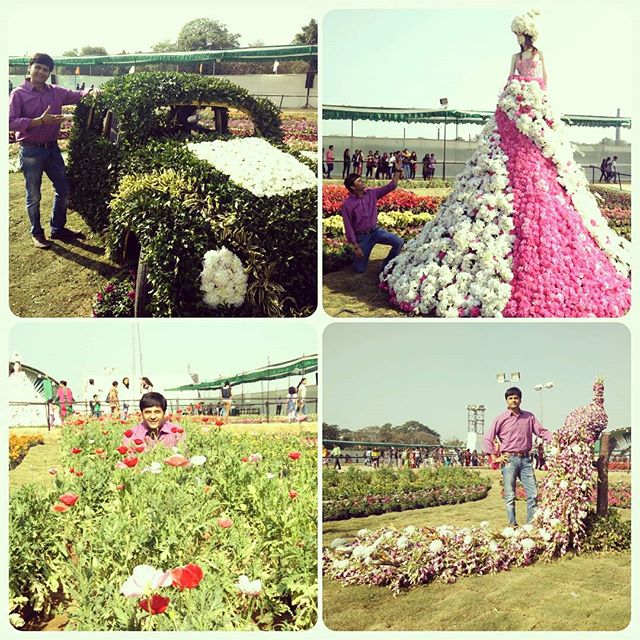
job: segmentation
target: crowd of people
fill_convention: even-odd
[[[408,149],[398,150],[389,153],[369,150],[365,156],[363,150],[357,149],[352,152],[348,148],[343,151],[342,164],[342,179],[352,174],[374,179],[391,179],[395,166],[402,166],[402,178],[407,179],[416,179],[418,165],[421,164],[423,180],[431,180],[434,176],[437,162],[434,154],[425,153],[421,160],[418,157],[417,153]],[[331,144],[327,149],[323,149],[323,177],[330,179],[335,166],[335,157],[334,148]]]

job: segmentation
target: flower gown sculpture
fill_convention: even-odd
[[[573,159],[573,150],[560,119],[552,112],[547,97],[542,56],[531,44],[537,36],[534,11],[515,18],[511,28],[527,46],[515,60],[515,69],[499,97],[497,109],[483,129],[478,145],[436,216],[381,273],[381,287],[388,290],[392,303],[408,313],[449,317],[620,317],[630,307],[630,243],[608,228],[581,168]]]
[[[604,407],[604,383],[600,378],[593,384],[594,396],[591,403],[570,413],[561,429],[554,433],[549,453],[548,472],[540,488],[538,510],[531,523],[516,528],[508,527],[501,530],[492,530],[486,521],[477,527],[463,528],[444,525],[436,528],[410,526],[401,531],[389,527],[372,532],[360,530],[355,540],[335,539],[324,553],[324,574],[348,584],[370,584],[387,586],[397,591],[438,579],[450,583],[465,575],[483,575],[562,556],[569,550],[579,551],[587,533],[585,523],[591,509],[591,494],[595,484],[595,474],[592,463],[593,445],[607,426],[607,416]]]

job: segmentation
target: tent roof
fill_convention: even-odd
[[[475,124],[484,124],[493,113],[489,111],[472,110],[434,109],[415,109],[349,106],[341,105],[323,105],[322,116],[324,120],[364,120],[394,122],[440,123]],[[562,121],[571,126],[616,127],[631,128],[631,118],[567,114],[561,117]]]
[[[280,363],[269,365],[250,372],[243,372],[232,375],[222,376],[216,379],[177,387],[166,390],[169,391],[210,390],[219,389],[228,380],[232,386],[239,384],[270,380],[282,379],[291,375],[301,375],[318,370],[318,362],[317,355],[311,355],[309,356],[302,356],[298,358]]]
[[[305,60],[310,60],[317,57],[317,45],[286,45],[282,46],[254,47],[218,50],[175,52],[122,54],[118,55],[55,57],[54,61],[57,66],[65,66],[119,64],[125,65],[170,63],[238,61]],[[9,65],[28,65],[30,57],[26,56],[10,56]]]

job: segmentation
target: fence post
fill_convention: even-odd
[[[597,503],[596,514],[599,516],[606,516],[608,509],[608,464],[610,452],[610,434],[604,433],[601,438],[601,443],[599,456],[597,462],[598,479],[597,484]]]

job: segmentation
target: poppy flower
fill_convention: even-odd
[[[178,428],[174,426],[174,427],[171,428],[171,432],[173,433],[177,433]]]
[[[182,433],[184,432],[184,428],[180,427],[177,428],[177,433]]]
[[[137,438],[133,440],[136,445],[140,445],[143,444],[143,440],[139,438]]]
[[[245,456],[241,458],[241,461],[244,463],[248,462],[249,458]]]
[[[250,581],[247,575],[241,575],[239,578],[238,583],[235,585],[238,590],[245,595],[252,596],[257,596],[261,593],[262,587],[261,581],[259,580]]]
[[[77,454],[81,453],[82,449],[75,447],[74,446],[71,450],[72,455],[73,454]]]
[[[295,499],[298,495],[298,492],[294,490],[290,490],[289,492],[289,496],[291,499]]]
[[[123,445],[120,445],[116,450],[122,455],[126,454],[129,448]]]
[[[160,569],[156,569],[149,565],[144,564],[138,565],[134,568],[132,573],[122,585],[120,590],[121,594],[128,598],[136,597],[140,597],[151,591],[160,587],[171,586],[171,571],[165,572]]]
[[[215,422],[216,426],[220,427],[221,426],[224,424],[222,420],[218,419]]]
[[[129,438],[133,435],[133,431],[130,429],[123,431],[125,437]]]
[[[71,493],[66,493],[58,497],[60,502],[61,502],[68,506],[74,506],[79,498],[79,496],[75,494]]]
[[[138,453],[141,453],[145,451],[145,446],[143,445],[139,445],[135,447],[135,451]]]
[[[127,458],[123,458],[122,462],[128,467],[131,468],[136,466],[138,462],[138,458],[136,457],[129,457]]]
[[[231,518],[223,517],[217,519],[217,523],[220,527],[224,529],[232,527],[233,523],[233,522]]]
[[[172,570],[171,572],[173,583],[172,581],[173,586],[181,590],[197,588],[203,576],[203,572],[200,566],[191,563],[182,567],[178,567]]]
[[[145,611],[153,615],[163,613],[167,610],[170,600],[168,597],[163,597],[158,594],[154,594],[148,598],[143,598],[138,602],[138,606]]]
[[[98,455],[101,455],[105,453],[105,450],[102,448],[97,448],[93,451]]]
[[[294,461],[299,459],[301,455],[301,453],[297,451],[290,451],[288,455],[289,458]]]
[[[115,486],[118,491],[120,491],[124,490],[125,486],[124,484],[119,484]]]
[[[75,469],[72,467],[70,468],[69,469],[69,473],[73,474],[75,473]]]
[[[75,475],[78,477],[82,477],[84,474],[83,472],[78,470],[79,471],[75,471]]]
[[[175,467],[185,467],[190,464],[189,459],[185,458],[182,454],[175,454],[165,459],[164,458],[164,463]]]
[[[66,512],[69,508],[68,506],[60,502],[58,502],[53,506],[53,510],[57,512]]]

